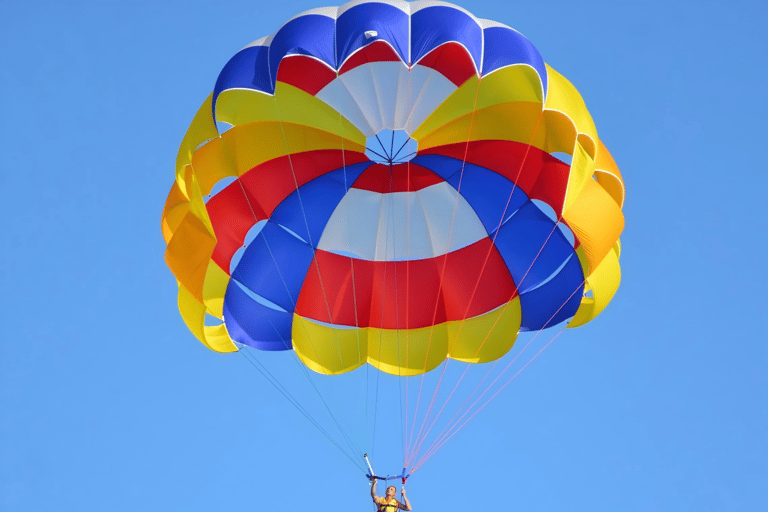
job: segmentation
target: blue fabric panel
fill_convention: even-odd
[[[475,20],[460,10],[446,6],[433,6],[422,9],[411,16],[411,62],[415,63],[422,57],[438,46],[449,41],[455,41],[465,46],[474,60],[476,68],[480,68],[482,48],[482,30]]]
[[[554,278],[540,287],[520,295],[521,307],[522,312],[521,331],[537,330],[553,326],[565,320],[574,316],[580,305],[583,294],[584,280],[582,269],[577,256],[573,254],[571,258]]]
[[[251,291],[290,312],[294,311],[296,302],[304,280],[314,255],[313,249],[271,221],[268,221],[260,233],[246,249],[240,261],[232,274],[232,278],[240,282]]]
[[[233,88],[253,89],[265,92],[274,92],[270,82],[268,63],[268,46],[255,46],[243,49],[232,57],[223,68],[218,77],[213,92],[213,109],[215,118],[215,106],[217,97],[222,91]]]
[[[301,16],[285,24],[275,35],[270,45],[269,54],[271,88],[273,92],[280,61],[288,54],[297,54],[313,56],[325,62],[335,68],[334,45],[335,20],[323,15],[311,14],[309,15]]]
[[[336,26],[336,36],[337,66],[340,68],[346,58],[358,49],[377,40],[388,41],[404,62],[408,63],[408,43],[409,21],[408,15],[398,8],[391,5],[379,3],[364,3],[351,8],[345,12],[338,18]],[[366,39],[364,33],[372,30],[378,33],[377,37]]]
[[[529,201],[522,206],[498,231],[495,243],[511,274],[520,294],[538,286],[548,279],[574,252],[572,247],[567,241],[559,229],[555,229],[555,223],[551,220],[534,204]]]
[[[497,230],[504,218],[508,217],[528,201],[527,195],[506,178],[485,168],[472,164],[465,164],[462,174],[462,162],[449,157],[438,155],[425,155],[421,157],[416,157],[413,161],[431,170],[440,176],[447,175],[444,179],[452,186],[457,189],[475,211],[489,234]]]
[[[492,27],[484,30],[484,54],[482,75],[485,76],[494,70],[508,65],[524,63],[533,67],[539,74],[545,93],[547,89],[547,74],[544,61],[538,51],[530,41],[518,32],[504,27]]]
[[[287,350],[292,349],[291,333],[293,313],[287,312],[281,312],[258,303],[247,294],[234,280],[230,280],[224,299],[223,315],[228,334],[233,340],[259,349],[272,351]]]
[[[278,205],[273,212],[270,218],[271,222],[284,226],[298,235],[314,248],[316,248],[327,222],[343,197],[357,178],[373,162],[361,162],[326,174],[315,179],[300,187]]]

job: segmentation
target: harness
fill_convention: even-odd
[[[389,499],[382,497],[381,502],[377,503],[377,512],[397,512],[398,508],[398,501],[394,498]]]

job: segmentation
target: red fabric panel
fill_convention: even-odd
[[[391,166],[382,164],[373,164],[362,173],[351,187],[380,193],[387,193],[417,191],[443,181],[439,176],[430,170],[410,162]]]
[[[372,62],[397,61],[401,60],[395,50],[384,41],[376,41],[359,50],[350,56],[344,63],[339,70],[338,74],[340,75],[349,71],[361,65]]]
[[[315,95],[324,87],[329,83],[336,78],[336,73],[324,63],[315,58],[302,55],[285,56],[280,62],[277,75],[277,80],[294,86],[305,91],[310,94]]]
[[[213,227],[217,241],[212,258],[222,269],[229,273],[231,259],[235,252],[243,245],[245,237],[250,228],[258,221],[267,217],[258,204],[249,205],[248,201],[239,182],[236,180],[211,198],[206,204],[206,208]]]
[[[493,171],[515,183],[532,199],[539,199],[550,205],[560,217],[562,211],[569,174],[570,166],[540,149],[523,143],[497,140],[480,140],[467,143],[458,143],[435,147],[419,152],[419,154],[439,154],[477,165]]]
[[[375,262],[357,259],[317,250],[297,302],[296,313],[302,316],[337,325],[389,328],[418,328],[453,320],[459,320],[485,313],[507,302],[517,294],[516,289],[502,258],[490,239],[486,238],[471,245],[444,256],[420,260],[388,262]],[[444,277],[443,287],[439,287],[442,273]]]
[[[437,47],[418,61],[417,65],[429,67],[439,72],[458,87],[464,83],[467,79],[476,74],[474,63],[471,57],[463,46],[454,42],[450,42]]]
[[[331,171],[368,160],[363,153],[335,150],[315,150],[277,158],[260,164],[242,175],[241,180],[251,203],[259,205],[268,217],[281,202],[299,187],[316,178]]]

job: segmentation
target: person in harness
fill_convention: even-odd
[[[371,496],[374,502],[377,506],[377,512],[395,512],[399,509],[406,511],[411,511],[412,509],[409,501],[406,495],[405,487],[402,487],[401,494],[405,504],[402,503],[395,499],[396,490],[395,486],[391,486],[387,487],[385,497],[380,497],[376,495],[376,479],[374,478],[371,484]]]

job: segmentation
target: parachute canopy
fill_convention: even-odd
[[[444,2],[354,1],[342,6],[312,10],[292,18],[273,35],[254,42],[231,57],[193,121],[179,149],[175,179],[162,216],[167,263],[179,282],[179,308],[189,329],[208,347],[219,352],[236,351],[239,343],[269,351],[292,350],[313,371],[336,375],[368,363],[385,372],[406,376],[427,372],[448,358],[474,363],[498,359],[511,348],[519,331],[540,330],[571,319],[569,326],[580,326],[597,316],[612,298],[619,284],[619,236],[623,228],[624,185],[618,168],[600,139],[582,98],[572,84],[546,64],[534,46],[517,31]]]

